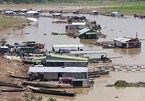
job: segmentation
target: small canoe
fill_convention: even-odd
[[[45,88],[44,90],[44,88],[40,88],[29,86],[27,87],[29,88],[35,93],[40,93],[44,94],[57,95],[64,96],[68,96],[72,97],[76,95],[76,92],[70,92],[63,90],[65,91],[53,90],[49,90]]]

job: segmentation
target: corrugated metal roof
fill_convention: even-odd
[[[63,14],[61,13],[53,13],[53,16],[61,16]]]
[[[39,72],[39,73],[43,72],[47,72],[51,73],[54,72],[52,73],[56,72],[55,73],[63,72],[61,73],[65,72],[70,73],[75,73],[88,72],[88,68],[86,67],[30,67],[28,72]]]
[[[80,33],[79,32],[80,35],[89,31],[91,29],[85,28],[79,31]]]
[[[0,46],[0,48],[10,48],[7,46]]]
[[[50,54],[51,57],[56,57],[56,58],[59,58],[61,60],[61,58],[64,60],[64,59],[67,60],[67,59],[70,59],[75,61],[76,60],[76,61],[87,61],[88,59],[83,57],[69,56],[68,55],[61,55],[61,54]],[[49,56],[49,55],[48,55]],[[49,57],[48,58],[49,58]]]
[[[74,22],[70,25],[86,25],[86,22]]]
[[[70,51],[70,54],[105,54],[110,53],[102,50],[100,50],[96,51],[98,50],[94,51]]]
[[[31,14],[38,13],[40,12],[34,11],[28,11],[27,14]]]
[[[120,12],[111,12],[114,14],[120,14]]]
[[[73,48],[84,47],[84,45],[52,45],[52,47],[57,48]]]
[[[125,43],[130,40],[133,40],[129,38],[119,37],[114,39],[115,41],[119,41],[123,43]]]

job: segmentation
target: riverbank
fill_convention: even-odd
[[[10,75],[13,76],[22,77],[20,76],[27,77],[28,77],[27,70],[29,68],[20,62],[18,61],[13,61],[5,59],[4,59],[2,55],[0,55],[0,78],[1,82],[6,83],[12,84],[16,84],[20,86],[21,86],[21,82],[24,80],[22,79],[10,77]],[[27,91],[23,92],[1,92],[0,95],[0,100],[3,101],[16,101],[20,100],[21,101],[25,101],[24,98],[25,100],[25,96],[27,93],[31,93],[30,92],[26,92]],[[10,90],[14,89],[13,87],[3,86],[1,86],[1,90]]]
[[[99,13],[103,13],[115,11],[119,11],[123,13],[128,15],[139,14],[144,14],[145,12],[145,1],[132,2],[122,1],[121,2],[117,1],[88,1],[84,2],[80,2],[68,3],[56,2],[52,2],[37,4],[6,4],[0,5],[0,8],[3,9],[3,8],[6,9],[13,8],[17,9],[22,8],[26,8],[31,9],[31,8],[35,9],[48,10],[77,10],[88,11],[95,10],[101,12]]]

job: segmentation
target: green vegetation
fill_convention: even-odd
[[[0,24],[6,23],[12,21],[12,19],[10,18],[0,18]]]
[[[119,80],[117,81],[112,85],[113,84],[109,84],[105,87],[114,87],[112,86],[117,87],[145,87],[145,82],[140,82],[134,83],[130,83],[123,80]]]
[[[4,27],[6,25],[12,22],[15,22],[17,20],[9,17],[0,17],[0,29]]]
[[[125,14],[144,14],[145,12],[145,2],[119,2],[115,4],[117,5],[113,7],[114,6],[110,7],[105,7],[105,5],[103,9],[102,7],[100,11],[103,12],[108,12],[117,11],[121,12]],[[115,3],[111,4],[114,5]]]
[[[101,7],[95,9],[102,13],[110,12],[115,11],[119,11],[123,13],[124,14],[144,14],[145,12],[145,1],[136,0],[122,1],[121,0],[115,1],[104,1],[100,0],[102,1],[88,0],[3,0],[1,1],[6,2],[5,4],[1,5],[0,6],[12,7],[16,7],[16,6],[14,3],[19,4],[23,4],[21,5],[17,5],[17,8],[18,7],[22,7],[20,6],[26,7],[29,5],[26,5],[31,3],[32,8],[33,7],[42,5],[40,6],[67,6],[65,5],[70,6],[99,6]],[[86,9],[83,10],[86,11],[87,7]]]
[[[114,86],[117,87],[127,87],[128,83],[126,81],[122,80],[119,80],[115,82]]]
[[[8,17],[6,17],[0,16],[0,30],[2,30],[9,27],[17,27],[17,28],[21,27],[24,22],[25,22],[27,21],[20,18]],[[21,26],[20,27],[20,25],[21,25]]]

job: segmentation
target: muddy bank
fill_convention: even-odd
[[[21,77],[21,76],[26,77],[28,77],[27,71],[28,67],[29,66],[27,66],[22,63],[18,61],[13,61],[5,59],[4,59],[2,55],[0,55],[0,78],[1,82],[6,83],[17,85],[21,86],[22,85],[21,82],[25,80],[22,79],[9,77],[11,76],[10,75]],[[19,101],[17,100],[25,101],[25,97],[26,99],[25,95],[28,93],[32,93],[30,92],[25,91],[23,92],[0,92],[0,100],[5,101],[3,100],[8,101]],[[1,84],[0,89],[1,90],[11,90],[15,89],[14,87],[6,86],[2,86]]]

